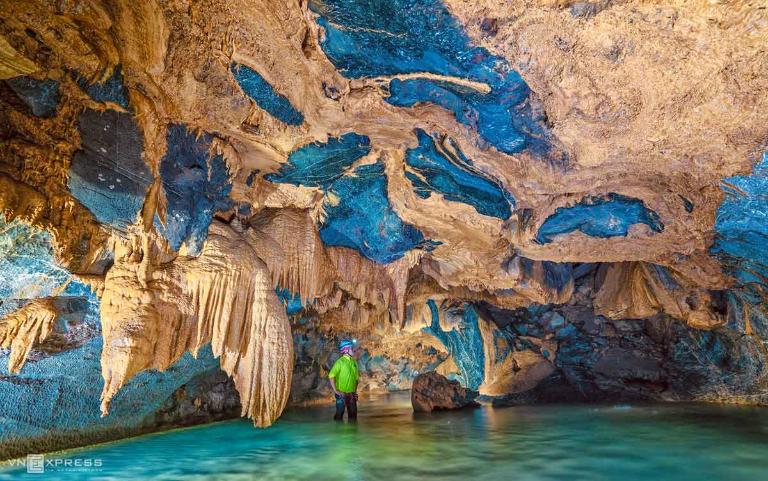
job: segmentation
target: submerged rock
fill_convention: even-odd
[[[479,394],[478,392],[462,387],[458,381],[450,380],[434,371],[418,375],[414,380],[411,393],[412,406],[415,412],[430,412],[434,410],[448,410],[461,409],[467,407],[474,407],[479,405],[475,400]]]

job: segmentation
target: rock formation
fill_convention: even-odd
[[[8,360],[8,372],[17,374],[33,347],[37,346],[51,334],[57,313],[51,298],[39,298],[31,301],[22,307],[4,317],[0,326],[0,346],[11,350]]]
[[[415,412],[430,412],[436,410],[452,410],[479,405],[473,400],[478,396],[477,392],[462,387],[458,381],[450,380],[435,372],[429,372],[418,375],[413,381],[411,396],[412,405]]]
[[[83,3],[0,0],[0,269],[0,341],[8,368],[0,378],[0,395],[30,408],[13,419],[20,439],[43,439],[30,425],[43,425],[66,441],[45,440],[45,447],[77,444],[71,437],[136,432],[152,419],[184,423],[186,385],[219,367],[234,381],[243,414],[262,427],[273,423],[289,400],[306,403],[328,394],[324,382],[335,340],[350,335],[361,340],[363,387],[372,392],[408,388],[419,372],[435,370],[502,404],[554,400],[653,399],[766,402],[768,321],[766,317],[768,130],[768,13],[758,2],[503,0],[385,0],[235,1],[99,0]],[[53,397],[61,372],[51,359],[81,364],[79,374],[94,384],[95,358],[100,358],[101,400],[89,390]],[[142,383],[155,392],[134,416],[121,399],[137,399]],[[42,415],[75,410],[63,398],[82,404],[72,424]],[[210,401],[212,413],[234,404]],[[36,396],[53,406],[34,406]]]
[[[287,317],[274,289],[266,266],[242,237],[227,228],[212,223],[204,248],[198,257],[163,259],[162,245],[155,245],[150,236],[141,235],[115,246],[115,264],[107,271],[101,303],[101,317],[105,346],[102,352],[102,370],[105,382],[102,394],[102,415],[108,415],[111,398],[135,373],[151,368],[165,371],[187,351],[195,353],[205,344],[211,343],[214,355],[220,358],[222,369],[233,377],[241,399],[243,415],[251,417],[257,426],[268,426],[278,417],[287,402],[293,366],[293,346]]]

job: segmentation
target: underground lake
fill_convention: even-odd
[[[768,481],[768,7],[759,0],[0,0],[0,479],[204,480],[335,480]]]
[[[768,411],[763,408],[693,404],[625,404],[524,406],[496,408],[486,406],[460,411],[413,414],[407,395],[397,394],[365,401],[357,423],[333,423],[331,407],[289,409],[269,430],[254,430],[247,421],[235,420],[143,436],[86,448],[50,454],[49,459],[99,461],[100,467],[46,467],[54,479],[147,480],[339,480],[488,480],[513,479],[522,481],[599,480],[719,481],[764,479],[768,469]],[[0,479],[41,479],[35,474],[27,474],[23,467],[0,470]]]

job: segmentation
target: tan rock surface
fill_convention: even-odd
[[[225,227],[213,224],[203,253],[197,258],[179,257],[171,261],[162,243],[148,235],[139,235],[127,241],[117,241],[115,265],[108,271],[105,281],[101,313],[104,341],[102,367],[105,383],[102,395],[102,414],[108,414],[110,400],[129,378],[145,369],[165,370],[187,351],[193,352],[210,342],[223,370],[233,377],[241,398],[243,416],[251,417],[257,426],[268,426],[278,417],[287,402],[293,365],[293,346],[287,316],[274,291],[271,277],[264,263],[242,237]]]
[[[96,287],[102,300],[104,413],[117,390],[142,369],[166,369],[183,354],[209,342],[242,396],[244,413],[260,426],[271,424],[287,402],[293,359],[290,326],[274,289],[277,285],[298,292],[333,330],[394,335],[418,332],[429,320],[425,299],[489,302],[509,309],[535,303],[565,303],[573,296],[573,281],[553,287],[545,262],[611,262],[595,301],[598,312],[613,318],[650,316],[660,311],[698,328],[710,329],[724,322],[709,291],[730,285],[718,262],[709,255],[723,178],[748,172],[768,138],[768,10],[753,0],[727,2],[622,0],[594,2],[585,14],[570,0],[445,0],[475,42],[510,62],[529,84],[555,139],[551,159],[525,152],[511,156],[481,145],[477,132],[459,123],[451,112],[429,103],[401,109],[385,102],[387,78],[347,79],[336,70],[319,45],[324,32],[303,0],[272,1],[99,0],[85,3],[0,0],[0,79],[30,73],[61,82],[62,99],[55,117],[43,120],[22,113],[3,100],[0,116],[0,210],[8,221],[15,218],[51,232],[58,262]],[[276,171],[296,148],[351,132],[370,137],[372,151],[353,166],[380,161],[385,165],[389,203],[402,220],[440,243],[431,250],[415,250],[389,265],[379,265],[348,248],[323,246],[318,231],[326,203],[334,200],[319,188],[270,183],[263,176]],[[80,140],[75,121],[83,108],[124,110],[116,105],[91,101],[71,78],[74,71],[91,81],[104,80],[121,64],[134,116],[144,137],[143,158],[155,178],[136,224],[127,233],[107,230],[67,190],[67,172]],[[154,214],[166,218],[158,164],[167,150],[166,133],[169,123],[181,123],[214,136],[213,149],[227,160],[233,181],[232,199],[253,209],[251,219],[225,212],[229,225],[215,220],[200,256],[171,252],[154,231]],[[512,217],[504,222],[437,193],[421,199],[406,176],[405,149],[416,146],[415,128],[435,133],[438,143],[452,138],[480,172],[493,178],[517,199]],[[544,245],[534,241],[539,227],[560,207],[572,205],[584,197],[612,192],[635,197],[657,213],[666,228],[657,234],[642,226],[632,228],[626,237],[599,238],[572,232]],[[305,116],[302,124],[287,126],[250,101],[229,73],[231,61],[249,65]],[[6,319],[3,343],[12,347],[16,370],[33,344],[49,331],[52,314],[39,303]],[[517,380],[490,376],[488,390],[501,392],[546,376],[544,358],[508,358],[531,371]],[[652,263],[668,267],[680,288],[669,289],[652,270]],[[488,86],[454,77],[441,79],[481,91]],[[104,260],[113,252],[115,263],[104,273]],[[486,366],[487,372],[506,371],[508,366]],[[681,195],[696,207],[687,213]],[[245,181],[254,170],[260,173],[251,184]],[[566,153],[568,163],[551,162]],[[491,18],[493,31],[480,27]],[[335,99],[324,94],[332,86]]]
[[[8,314],[0,320],[0,346],[11,350],[8,362],[8,373],[18,373],[26,360],[32,348],[44,341],[52,332],[57,316],[57,312],[53,302],[53,298],[39,298],[31,301],[21,308]]]

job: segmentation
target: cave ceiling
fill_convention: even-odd
[[[272,423],[285,405],[291,369],[271,370],[264,366],[289,365],[293,355],[283,302],[295,296],[335,326],[406,328],[431,298],[482,301],[505,307],[568,302],[579,266],[595,263],[610,264],[595,304],[608,317],[644,317],[662,311],[693,327],[709,329],[723,324],[722,292],[748,287],[759,309],[768,272],[768,155],[768,8],[762,1],[524,0],[284,0],[117,0],[52,2],[0,0],[0,204],[4,239],[24,239],[25,254],[6,241],[1,262],[15,279],[0,289],[7,299],[39,299],[14,313],[4,329],[7,346],[24,353],[50,330],[55,311],[47,300],[76,285],[88,286],[102,300],[104,412],[121,384],[139,371],[166,368],[184,353],[210,343],[244,399],[243,412],[260,425]]]

